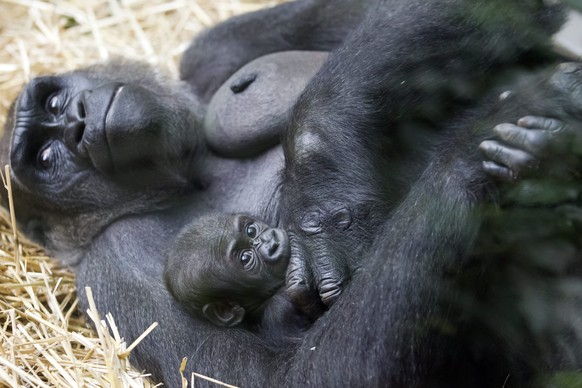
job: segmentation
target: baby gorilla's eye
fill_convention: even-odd
[[[52,144],[49,144],[49,145],[42,149],[41,150],[38,155],[38,165],[41,167],[46,170],[50,167],[52,162],[53,156]]]
[[[251,238],[255,238],[257,235],[258,230],[254,223],[252,223],[247,226],[245,231],[248,237]]]
[[[252,251],[250,250],[246,250],[242,252],[240,256],[240,260],[241,262],[245,267],[252,263],[254,257]]]
[[[60,112],[59,105],[59,95],[55,93],[47,98],[46,109],[50,114],[56,115]]]

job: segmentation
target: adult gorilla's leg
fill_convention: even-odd
[[[349,32],[360,22],[364,13],[376,0],[306,0],[287,3],[232,18],[208,30],[195,38],[183,56],[180,66],[180,78],[186,80],[192,87],[195,93],[207,102],[228,77],[245,64],[258,57],[279,51],[302,50],[330,51],[338,46]]]

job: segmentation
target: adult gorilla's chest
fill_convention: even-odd
[[[269,207],[278,204],[278,189],[280,185],[280,174],[284,166],[284,159],[281,146],[277,146],[270,149],[256,157],[242,160],[238,159],[209,158],[212,165],[209,179],[211,183],[195,198],[191,202],[190,208],[193,213],[201,213],[212,210],[230,213],[245,213],[255,216],[261,216],[266,214]]]

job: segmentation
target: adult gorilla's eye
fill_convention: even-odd
[[[258,230],[254,223],[250,223],[246,228],[245,232],[249,238],[255,238],[257,235]]]
[[[49,145],[42,149],[41,150],[38,155],[38,165],[44,169],[48,169],[51,165],[53,157],[53,155],[52,144],[49,144]]]
[[[47,100],[46,104],[46,108],[47,112],[52,113],[50,114],[56,115],[60,112],[59,101],[59,96],[57,93],[53,93]]]
[[[240,260],[241,262],[245,267],[250,265],[252,262],[254,258],[254,256],[251,250],[246,250],[242,252],[241,251]]]

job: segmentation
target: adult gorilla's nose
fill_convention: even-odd
[[[92,89],[85,89],[74,96],[67,106],[65,116],[64,141],[67,147],[75,154],[82,157],[88,157],[91,161],[95,168],[103,172],[109,172],[113,171],[113,166],[107,132],[107,118],[112,105],[115,99],[117,91],[122,85],[114,82],[102,85]]]
[[[87,151],[83,143],[83,138],[86,126],[85,122],[86,110],[85,93],[80,93],[76,96],[75,96],[69,104],[66,113],[66,117],[64,135],[64,142],[71,151],[83,157],[87,156]]]

